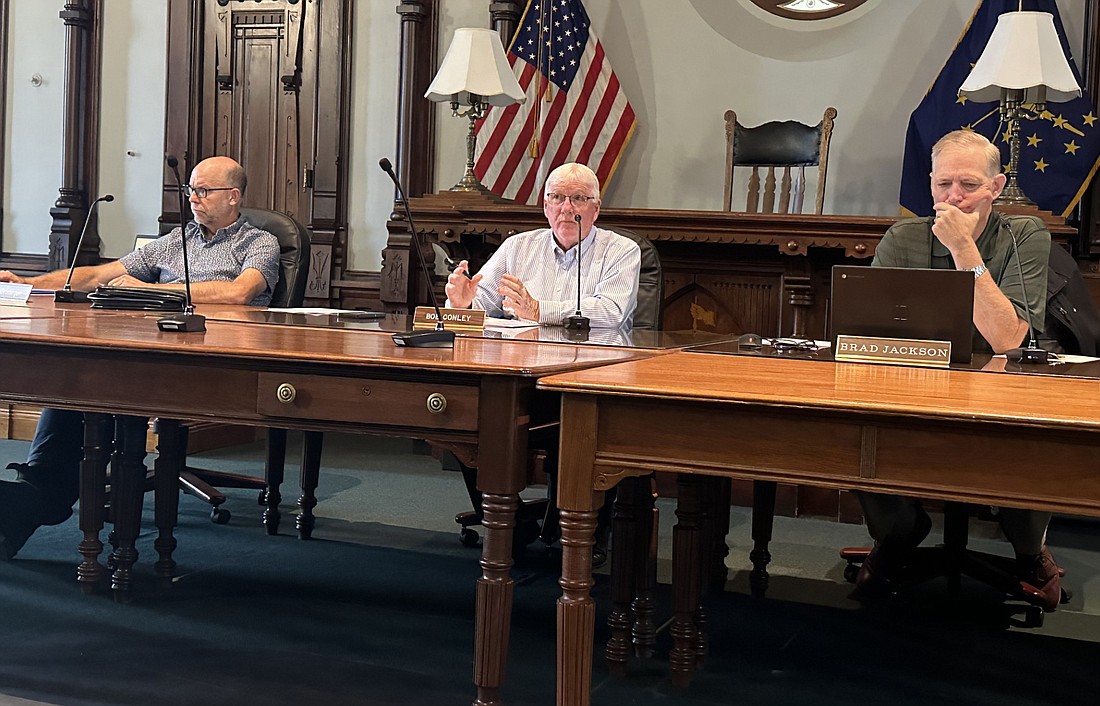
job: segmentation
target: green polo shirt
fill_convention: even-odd
[[[1014,306],[1020,319],[1028,322],[1028,311],[1037,336],[1042,333],[1044,320],[1048,262],[1051,237],[1043,222],[1037,217],[1001,214],[994,211],[976,244],[983,261],[997,285]],[[902,219],[889,228],[877,247],[872,266],[944,269],[957,269],[949,251],[932,233],[933,217]],[[976,350],[989,352],[991,348],[975,328],[974,343]],[[1016,239],[1020,260],[1015,257],[1011,234]]]

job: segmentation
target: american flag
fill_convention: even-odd
[[[594,170],[603,188],[614,172],[636,125],[636,116],[620,86],[580,0],[529,0],[508,52],[508,59],[527,97],[526,103],[491,109],[477,127],[475,174],[494,193],[524,203],[535,204],[541,201],[543,181],[552,169],[566,162],[582,162]]]

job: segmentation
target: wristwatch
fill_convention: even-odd
[[[973,273],[975,280],[979,279],[982,275],[988,272],[988,268],[984,263],[967,269]]]

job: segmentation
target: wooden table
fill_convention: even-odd
[[[79,580],[91,587],[107,573],[99,561],[101,514],[90,509],[102,506],[103,469],[107,461],[109,414],[122,415],[114,449],[121,454],[112,489],[121,496],[139,498],[144,446],[135,441],[147,418],[212,421],[324,431],[339,430],[438,439],[477,446],[479,489],[483,492],[486,535],[478,580],[474,672],[478,704],[497,704],[507,656],[513,584],[509,574],[514,516],[525,481],[528,428],[535,405],[535,381],[540,376],[647,356],[640,350],[458,337],[454,350],[397,348],[387,333],[249,324],[208,319],[205,334],[159,333],[154,317],[101,311],[89,316],[85,306],[82,315],[0,319],[0,400],[86,411],[86,459],[82,471],[81,528],[84,535]],[[128,592],[140,504],[136,501],[116,516],[119,565],[112,577],[115,590]],[[171,572],[175,507],[157,502],[158,573]],[[174,468],[164,466],[157,475],[167,497],[176,498]],[[182,458],[181,449],[161,449],[163,458]]]
[[[562,706],[584,706],[590,703],[594,623],[590,548],[602,492],[627,477],[663,471],[706,477],[727,477],[808,484],[1096,516],[1100,513],[1100,378],[997,373],[968,370],[913,368],[695,353],[674,354],[544,378],[538,388],[562,393],[562,442],[558,492],[563,544],[562,595],[557,604],[557,703]],[[673,670],[690,670],[694,664],[695,630],[691,615],[698,604],[698,580],[674,586]],[[674,573],[696,577],[700,573],[683,566],[700,564],[697,516],[680,514],[674,537]]]

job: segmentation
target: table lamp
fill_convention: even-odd
[[[469,131],[467,137],[467,164],[464,176],[450,191],[488,192],[474,174],[474,159],[476,140],[475,126],[490,106],[501,107],[527,100],[508,62],[498,32],[482,28],[458,28],[455,33],[441,66],[424,96],[434,102],[450,102],[453,117],[469,117]],[[465,111],[460,112],[460,106],[468,106]]]
[[[958,94],[978,102],[999,101],[1002,120],[1006,123],[1009,137],[1010,159],[1006,171],[1007,183],[996,203],[1033,206],[1033,202],[1023,193],[1017,182],[1019,155],[1019,122],[1021,118],[1036,120],[1043,113],[1047,102],[1065,102],[1080,96],[1081,91],[1064,53],[1050,13],[1016,11],[1001,14],[987,45],[969,75],[960,86]]]

